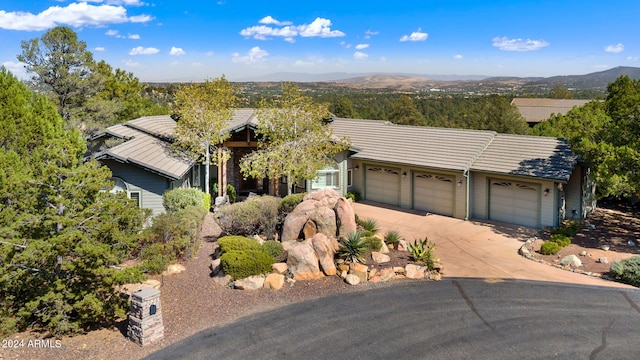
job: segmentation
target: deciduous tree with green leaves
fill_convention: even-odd
[[[181,85],[175,93],[175,112],[178,117],[175,132],[176,142],[174,143],[177,148],[185,151],[196,159],[204,158],[205,168],[205,192],[209,194],[210,162],[215,160],[217,154],[211,155],[211,147],[221,144],[229,135],[223,132],[228,123],[232,119],[237,98],[237,89],[223,77],[207,80],[203,83]]]
[[[274,102],[263,102],[258,110],[256,115],[259,121],[256,132],[260,138],[259,148],[242,159],[240,165],[243,175],[261,178],[277,179],[284,176],[287,182],[288,194],[292,194],[292,186],[300,179],[315,179],[319,170],[330,165],[335,161],[334,156],[347,149],[350,143],[346,138],[336,139],[326,121],[330,115],[326,104],[316,104],[309,97],[302,95],[294,84],[286,82],[282,84],[282,94],[278,104]]]
[[[83,330],[90,326],[113,322],[118,315],[125,315],[127,306],[115,293],[114,285],[141,279],[142,275],[138,269],[119,270],[114,267],[128,258],[137,246],[137,236],[147,215],[122,193],[111,193],[103,190],[114,186],[109,180],[110,171],[96,162],[82,162],[86,144],[78,131],[65,129],[63,120],[57,112],[56,107],[42,96],[33,94],[4,68],[0,68],[0,116],[4,120],[0,131],[0,256],[0,333],[15,331],[32,325],[56,334]]]

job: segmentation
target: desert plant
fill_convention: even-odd
[[[399,233],[397,231],[393,230],[390,230],[385,234],[384,239],[387,244],[394,245],[398,243],[401,238]]]
[[[238,250],[226,252],[220,257],[222,270],[225,274],[231,276],[233,280],[242,279],[250,276],[270,273],[274,260],[270,255],[260,250],[251,250],[237,251]]]
[[[237,193],[236,190],[233,185],[229,184],[228,184],[226,188],[226,194],[229,198],[229,202],[231,203],[235,203],[237,197]]]
[[[216,220],[221,229],[224,234],[249,236],[254,235],[263,235],[269,238],[273,238],[277,231],[277,227],[279,222],[278,209],[281,199],[277,197],[264,195],[264,196],[254,197],[245,201],[222,207],[216,214]]]
[[[552,255],[556,254],[560,251],[562,247],[557,243],[553,241],[545,241],[541,246],[540,253],[544,255]]]
[[[556,243],[561,247],[565,247],[571,244],[571,238],[565,235],[561,234],[553,234],[549,237],[551,237],[551,241],[552,241]]]
[[[365,220],[360,220],[358,224],[363,230],[362,232],[364,236],[371,236],[377,233],[379,229],[378,226],[377,221],[374,219],[363,219]]]
[[[634,256],[629,258],[618,261],[612,262],[610,269],[610,273],[613,277],[615,279],[628,284],[638,287],[640,286],[640,256]]]
[[[383,241],[379,237],[375,236],[368,236],[363,238],[363,240],[367,243],[367,247],[369,251],[375,251],[377,252],[381,250]]]
[[[224,236],[217,240],[219,246],[222,254],[233,251],[257,250],[261,250],[261,245],[254,239],[241,236]]]
[[[368,250],[368,245],[366,241],[362,238],[362,233],[358,232],[354,232],[349,234],[347,238],[341,237],[339,241],[340,246],[338,252],[338,256],[348,262],[357,263],[366,263],[364,256]]]
[[[278,241],[273,240],[269,240],[264,242],[261,246],[261,251],[262,251],[272,256],[273,259],[276,259],[281,256],[284,251],[282,244]]]
[[[289,195],[283,197],[278,209],[279,213],[285,215],[290,213],[294,210],[296,206],[302,202],[304,197],[307,193],[298,193]]]
[[[208,210],[208,208],[205,202],[205,193],[195,188],[179,188],[167,191],[163,195],[163,205],[167,212],[171,213],[183,210],[189,206],[200,206]]]
[[[418,263],[423,264],[427,266],[429,270],[434,270],[435,261],[434,257],[435,243],[428,241],[427,236],[423,240],[417,241],[417,240],[412,244],[408,244],[409,255],[412,260]]]
[[[354,202],[361,200],[361,196],[359,192],[355,191],[350,191],[345,194],[345,198],[350,199]]]

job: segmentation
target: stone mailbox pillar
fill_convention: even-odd
[[[130,310],[127,334],[128,338],[142,346],[155,341],[162,339],[164,335],[164,331],[160,300],[160,291],[153,288],[144,288],[132,293],[131,298]]]

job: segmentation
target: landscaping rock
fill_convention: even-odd
[[[400,251],[408,251],[408,246],[407,242],[404,239],[400,239],[397,244],[396,247],[397,250]]]
[[[317,256],[322,269],[325,275],[330,276],[337,274],[337,270],[334,261],[334,257],[335,251],[328,237],[322,233],[316,233],[311,240],[313,248]]]
[[[599,263],[608,264],[609,262],[609,261],[607,257],[599,257],[598,260]]]
[[[294,247],[298,245],[298,241],[294,240],[288,240],[290,241],[285,241],[281,242],[284,251],[287,251]]]
[[[280,274],[284,274],[287,272],[288,268],[287,264],[285,263],[275,263],[272,265],[272,269],[275,273]]]
[[[388,254],[390,251],[386,243],[383,240],[381,248],[379,252],[384,254]]]
[[[264,280],[264,288],[276,290],[276,291],[281,289],[284,285],[285,280],[285,276],[281,274],[274,273],[270,273]]]
[[[378,271],[373,275],[370,276],[370,282],[375,282],[373,283],[381,282],[385,282],[390,281],[396,278],[396,274],[393,268],[389,267],[388,268],[384,268]]]
[[[227,275],[226,276],[223,272],[219,272],[216,276],[213,277],[213,280],[216,285],[226,287],[231,281],[231,276]]]
[[[564,266],[569,266],[573,268],[582,266],[582,261],[575,255],[568,255],[561,259],[560,264]]]
[[[209,267],[213,276],[217,275],[221,270],[221,260],[222,259],[218,258],[212,261]]]
[[[348,274],[345,278],[345,282],[351,285],[357,285],[361,282],[361,278],[358,276],[354,274]]]
[[[334,209],[338,220],[338,236],[347,236],[351,233],[357,231],[357,225],[355,219],[355,213],[352,206],[351,202],[346,199],[347,198],[339,197]]]
[[[387,255],[380,252],[372,252],[371,254],[373,261],[379,264],[386,263],[390,261],[390,257]]]
[[[322,207],[310,215],[309,219],[315,223],[317,227],[317,232],[324,234],[328,236],[336,236],[337,232],[336,214],[332,208]]]
[[[405,276],[410,279],[421,279],[425,278],[425,272],[427,271],[427,267],[414,264],[407,264],[405,268]]]
[[[234,281],[234,288],[241,290],[255,290],[260,289],[264,287],[265,277],[263,276],[257,275],[255,276],[251,276],[247,278]]]
[[[304,239],[309,239],[313,237],[317,232],[318,230],[315,222],[311,220],[307,220],[303,228]]]
[[[359,277],[362,283],[363,282],[367,282],[368,280],[368,267],[365,265],[358,263],[351,263],[349,266],[349,274],[355,275]]]
[[[318,258],[312,246],[306,242],[302,242],[288,251],[287,265],[290,272],[295,280],[309,280],[321,278],[325,275],[320,270]]]
[[[430,280],[439,281],[440,281],[442,277],[441,273],[433,271],[434,272],[429,272],[428,277]]]
[[[182,265],[180,264],[172,264],[168,266],[166,271],[162,273],[164,274],[162,275],[173,275],[178,274],[187,269]]]

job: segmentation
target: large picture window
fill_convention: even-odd
[[[339,169],[336,163],[336,165],[318,171],[317,176],[312,182],[311,189],[322,189],[326,188],[339,189],[340,185],[339,180]]]

